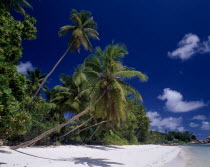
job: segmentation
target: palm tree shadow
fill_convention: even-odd
[[[0,153],[11,154],[13,152],[2,150],[0,150]]]
[[[110,146],[96,145],[84,145],[84,147],[89,148],[101,150],[107,151],[111,150],[120,149],[124,149],[116,146]]]
[[[94,158],[86,157],[81,157],[77,158],[73,158],[72,161],[74,161],[75,164],[80,164],[84,165],[86,164],[90,167],[98,166],[101,167],[110,167],[114,165],[124,165],[123,163],[113,162],[111,162],[107,159]]]
[[[37,158],[50,160],[59,161],[68,161],[64,159],[55,159],[43,157],[35,155],[34,155],[20,151],[16,150],[13,150],[19,153],[23,154]]]
[[[0,162],[0,166],[6,164],[8,163]]]

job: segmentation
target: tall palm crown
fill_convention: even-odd
[[[75,25],[68,25],[61,27],[59,32],[59,36],[62,36],[70,33],[72,34],[69,40],[68,44],[70,51],[75,52],[73,51],[78,50],[79,53],[80,51],[81,44],[86,50],[92,50],[92,45],[89,39],[90,38],[91,38],[99,40],[98,33],[96,30],[97,26],[97,25],[94,21],[92,16],[91,18],[91,13],[83,10],[79,12],[73,9],[72,12],[71,19],[74,24]]]
[[[128,95],[132,95],[137,99],[142,101],[142,98],[139,92],[133,87],[125,82],[124,80],[129,78],[138,77],[142,81],[147,81],[147,76],[140,72],[128,67],[124,66],[122,62],[122,58],[128,53],[124,45],[116,44],[111,44],[106,47],[104,51],[99,48],[96,49],[96,53],[93,55],[88,57],[85,61],[85,65],[86,67],[85,72],[89,78],[90,82],[93,87],[91,98],[93,102],[97,101],[96,99],[100,98],[100,99],[93,108],[96,117],[108,120],[114,123],[119,123],[126,118],[125,106],[127,102],[126,98]]]
[[[31,95],[33,95],[40,85],[44,79],[46,75],[47,74],[41,74],[40,68],[39,70],[38,68],[33,71],[27,71],[28,75],[27,83],[28,85],[28,91],[29,91]],[[46,91],[47,87],[44,85],[42,89],[42,90]]]
[[[22,13],[24,16],[26,13],[24,9],[24,7],[30,8],[32,9],[33,7],[25,0],[1,0],[0,4],[0,8],[6,8],[6,10],[11,11],[9,10],[14,10],[15,12]]]

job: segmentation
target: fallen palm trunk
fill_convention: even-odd
[[[79,118],[89,112],[90,108],[91,107],[87,107],[86,109],[74,117],[67,121],[47,131],[38,136],[33,139],[20,144],[16,146],[11,146],[10,148],[14,150],[24,147],[28,146],[38,141],[47,136],[53,132],[65,126]],[[94,105],[104,96],[104,92],[96,101],[94,104]]]
[[[91,107],[87,107],[86,109],[79,114],[74,117],[71,119],[51,129],[45,132],[31,140],[28,141],[20,144],[16,146],[11,146],[10,148],[14,150],[24,147],[28,146],[38,141],[47,136],[53,132],[65,126],[74,121],[80,117],[84,115],[89,112],[90,108]]]

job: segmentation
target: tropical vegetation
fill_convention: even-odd
[[[37,20],[26,13],[24,7],[32,7],[26,0],[15,0],[11,1],[3,0],[0,4],[0,64],[0,140],[3,140],[5,144],[14,145],[13,149],[34,144],[40,145],[55,144],[59,143],[64,144],[76,143],[103,144],[119,144],[160,143],[164,143],[177,139],[186,142],[190,140],[188,131],[186,134],[172,132],[167,134],[168,135],[150,131],[150,121],[146,114],[144,106],[142,104],[143,99],[139,91],[129,84],[128,80],[137,78],[142,82],[147,81],[148,77],[141,72],[131,67],[127,67],[123,62],[123,58],[128,55],[128,50],[124,44],[116,43],[112,42],[103,49],[99,47],[93,48],[89,38],[99,40],[96,24],[90,12],[72,10],[71,19],[74,25],[67,25],[60,28],[59,36],[70,35],[66,51],[53,68],[48,74],[42,74],[40,69],[35,69],[32,71],[28,71],[26,76],[17,72],[17,65],[22,56],[23,44],[23,40],[35,40],[37,30],[35,26]],[[47,87],[47,79],[70,50],[73,54],[76,51],[80,52],[81,45],[86,50],[94,52],[85,59],[82,64],[78,65],[73,74],[60,74],[60,84],[55,86],[51,89]],[[15,11],[23,14],[21,20],[17,20],[11,15],[11,11]]]

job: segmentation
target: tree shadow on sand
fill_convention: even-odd
[[[75,158],[71,160],[74,161],[75,164],[79,164],[86,165],[86,164],[90,167],[98,166],[101,167],[110,167],[114,165],[123,165],[125,164],[115,162],[111,162],[107,159],[94,158],[86,157],[78,157],[80,158]]]
[[[67,161],[64,159],[55,159],[43,157],[31,154],[20,151],[16,150],[13,150],[19,153],[27,155],[33,157],[37,158],[50,160],[59,161]]]
[[[0,162],[0,166],[6,164],[8,163]]]
[[[0,153],[11,154],[13,152],[2,150],[0,150]]]
[[[84,145],[84,147],[88,148],[101,150],[106,151],[114,150],[119,149],[124,149],[116,146],[110,146],[96,145]]]

